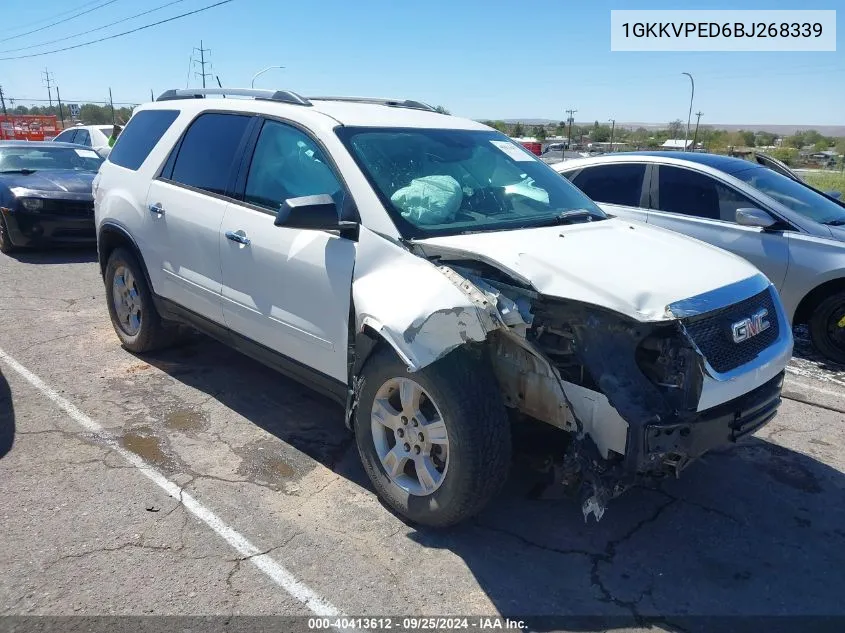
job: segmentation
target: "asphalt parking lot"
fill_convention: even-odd
[[[753,439],[729,452],[711,455],[660,488],[634,490],[612,503],[602,522],[586,524],[576,503],[542,494],[535,475],[516,459],[508,489],[475,521],[446,532],[410,528],[381,505],[368,484],[338,406],[199,334],[179,348],[141,358],[122,350],[109,322],[95,254],[89,250],[0,256],[0,509],[3,526],[0,553],[0,615],[230,615],[235,614],[498,615],[524,619],[530,628],[582,630],[643,628],[650,617],[663,616],[659,629],[695,630],[698,616],[845,616],[845,370],[814,357],[800,330],[780,415]]]

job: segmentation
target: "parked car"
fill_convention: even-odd
[[[786,177],[768,168],[740,159],[710,154],[665,152],[644,152],[613,155],[568,162],[555,168],[611,214],[686,234],[742,256],[759,268],[777,287],[789,318],[795,324],[807,324],[813,342],[818,351],[835,362],[845,362],[845,204],[822,194],[806,184]]]
[[[99,154],[102,158],[106,158],[112,149],[107,142],[112,133],[113,126],[109,125],[77,125],[77,126],[66,129],[56,136],[53,140],[55,142],[71,143],[91,148]]]
[[[570,485],[583,487],[583,512],[601,518],[608,500],[642,478],[677,472],[709,449],[731,445],[774,417],[793,341],[777,293],[765,277],[743,259],[673,233],[608,217],[589,199],[518,144],[478,122],[444,115],[417,101],[329,97],[305,98],[292,92],[226,89],[170,91],[137,109],[94,183],[99,258],[112,322],[123,347],[140,354],[172,343],[178,323],[188,323],[329,396],[344,406],[366,472],[384,502],[412,521],[442,527],[479,512],[505,480],[511,455],[510,425],[535,420],[568,440],[568,448],[554,455]]]
[[[95,240],[92,182],[102,160],[93,150],[79,146],[50,142],[2,141],[0,145],[0,252],[8,253],[20,247],[54,244],[93,244]]]

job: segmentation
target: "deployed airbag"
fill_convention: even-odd
[[[451,222],[455,216],[462,203],[463,193],[459,184],[453,177],[445,175],[434,175],[413,179],[409,185],[398,190],[391,196],[391,200],[400,210],[401,215],[410,222],[421,225],[431,225]]]

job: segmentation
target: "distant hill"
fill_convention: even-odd
[[[803,124],[782,125],[774,124],[731,124],[702,122],[701,126],[716,129],[723,129],[730,132],[739,130],[762,131],[768,132],[782,136],[789,136],[800,130],[815,130],[824,136],[837,137],[845,137],[845,125],[825,125]],[[641,127],[651,130],[664,129],[668,128],[668,123],[626,122],[617,121],[616,126],[631,129]],[[504,119],[504,122],[514,124],[519,122],[525,125],[538,125],[557,124],[560,120],[544,119],[526,119]],[[590,126],[594,121],[574,122],[580,126]]]

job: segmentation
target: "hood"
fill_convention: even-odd
[[[97,172],[92,172],[72,170],[45,170],[27,174],[0,174],[0,182],[11,188],[19,188],[35,192],[66,193],[92,193],[92,183]]]
[[[442,253],[444,258],[478,259],[501,269],[545,295],[574,300],[603,307],[642,321],[653,321],[674,318],[666,312],[669,305],[759,275],[759,271],[745,260],[697,240],[666,230],[620,219],[610,219],[591,223],[431,238],[416,241],[429,254]]]

